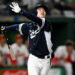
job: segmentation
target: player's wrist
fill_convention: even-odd
[[[18,13],[23,14],[23,10],[21,9],[22,10]]]

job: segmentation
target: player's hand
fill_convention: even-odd
[[[14,53],[10,45],[8,45],[8,48],[11,55],[15,54]]]
[[[4,31],[5,30],[5,26],[1,26],[1,30]]]
[[[11,2],[13,3],[9,6],[11,7],[13,12],[18,13],[21,11],[21,8],[20,8],[18,3],[14,2]]]
[[[11,48],[9,44],[8,47],[9,51]]]

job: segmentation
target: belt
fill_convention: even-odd
[[[43,59],[47,59],[51,57],[48,55],[42,56],[38,56],[34,54],[31,54],[37,57]]]

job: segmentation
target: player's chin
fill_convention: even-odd
[[[45,18],[45,15],[41,15],[41,18]]]

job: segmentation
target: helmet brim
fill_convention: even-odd
[[[44,5],[39,5],[35,7],[37,11],[38,8],[44,8],[46,12],[48,11],[48,7]]]
[[[43,4],[38,4],[33,10],[33,14],[36,15],[37,15],[37,9],[40,8],[45,8],[43,9],[47,12],[45,13],[48,13],[48,7]]]

